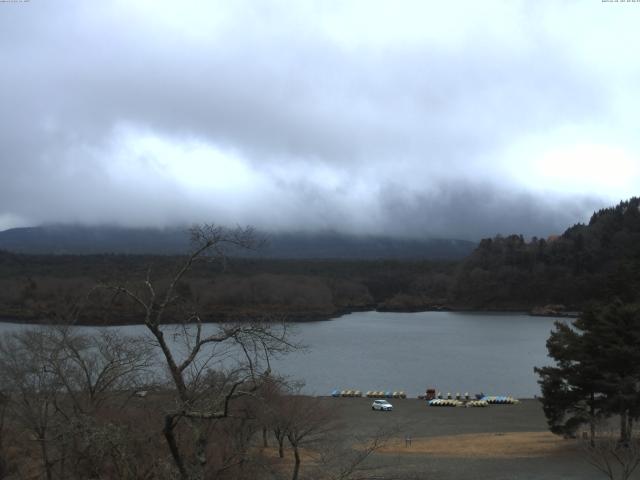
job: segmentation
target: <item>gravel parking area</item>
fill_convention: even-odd
[[[484,408],[428,407],[425,401],[414,399],[389,399],[394,406],[394,412],[371,411],[372,400],[364,398],[325,398],[324,401],[339,413],[346,434],[373,435],[381,429],[395,429],[394,439],[386,449],[377,453],[371,460],[372,465],[387,466],[378,473],[380,478],[438,479],[442,480],[486,478],[505,480],[510,479],[545,480],[556,479],[594,480],[605,478],[586,462],[575,442],[563,440],[549,434],[540,403],[532,398],[515,405],[494,405]],[[406,445],[405,436],[411,436],[411,447]]]

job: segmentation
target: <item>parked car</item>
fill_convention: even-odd
[[[382,399],[378,399],[380,400],[375,400],[372,404],[372,410],[388,411],[392,411],[393,409],[393,405],[388,402],[389,401]]]

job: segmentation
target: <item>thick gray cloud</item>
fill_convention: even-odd
[[[476,238],[500,232],[548,235],[588,216],[592,210],[633,193],[638,187],[638,147],[631,127],[637,105],[631,52],[600,50],[611,32],[638,37],[625,18],[639,16],[640,8],[616,12],[603,5],[487,2],[481,10],[471,1],[447,8],[418,2],[286,3],[168,2],[48,2],[0,4],[0,146],[0,228],[16,224],[71,222],[155,226],[211,220],[279,229],[334,229],[357,232]]]

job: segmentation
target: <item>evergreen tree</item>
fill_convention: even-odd
[[[558,322],[547,343],[549,354],[556,362],[555,366],[534,369],[540,377],[543,408],[552,432],[572,436],[581,424],[590,424],[592,441],[595,433],[595,422],[597,418],[618,415],[620,419],[620,440],[624,443],[629,441],[633,421],[640,416],[640,306],[617,302],[604,307],[587,309],[571,326]]]
[[[584,336],[580,334],[575,324],[573,328],[564,323],[556,322],[555,328],[547,342],[548,355],[556,361],[556,365],[534,369],[540,377],[539,384],[541,385],[543,409],[551,431],[572,438],[580,426],[588,423],[590,427],[590,441],[594,442],[596,421],[603,413],[601,409],[603,399],[598,390],[600,375]]]
[[[598,388],[604,395],[604,410],[609,414],[614,414],[620,416],[620,440],[625,443],[629,442],[632,426],[632,422],[640,416],[640,306],[616,302],[599,310],[588,310],[575,324],[584,331],[586,345],[596,357],[599,370],[598,381]]]

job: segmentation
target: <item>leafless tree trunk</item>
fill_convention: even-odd
[[[331,413],[318,399],[299,395],[283,396],[281,415],[283,419],[284,430],[294,453],[294,468],[292,474],[292,480],[297,480],[301,464],[300,447],[304,445],[311,445],[320,441],[333,431],[335,427]]]
[[[595,447],[596,425],[595,399],[595,393],[592,392],[590,395],[589,412],[589,425],[590,429],[589,434],[589,442],[591,447]]]
[[[292,474],[292,480],[297,480],[298,478],[300,467],[301,462],[300,455],[297,442],[294,437],[288,436],[293,448],[294,456],[294,468]]]
[[[629,434],[627,430],[628,428],[628,422],[627,411],[623,410],[620,415],[620,442],[624,444],[628,442],[629,440]]]
[[[180,284],[196,262],[211,255],[218,260],[224,260],[229,248],[247,249],[256,247],[258,237],[251,228],[230,230],[212,225],[203,225],[192,229],[193,251],[178,269],[163,291],[157,290],[152,281],[150,270],[140,288],[136,289],[124,285],[104,286],[117,295],[124,295],[140,308],[144,325],[153,336],[161,352],[176,393],[176,408],[165,417],[163,432],[172,457],[183,479],[203,480],[207,467],[208,436],[205,423],[226,418],[231,415],[231,402],[238,397],[256,394],[265,372],[270,373],[269,357],[276,353],[283,353],[294,347],[288,340],[285,326],[256,321],[243,323],[218,325],[214,333],[205,333],[196,305],[189,312],[185,308],[187,303],[178,292]],[[207,382],[207,375],[216,359],[215,347],[236,348],[243,357],[223,382]],[[179,322],[179,336],[182,341],[182,350],[176,348],[167,338],[168,328],[164,323],[169,311],[175,312],[178,307],[184,312]],[[186,425],[191,429],[193,437],[192,457],[187,460],[175,434],[175,429],[179,423]]]
[[[278,428],[274,428],[274,435],[276,438],[278,445],[278,450],[279,458],[284,458],[284,441],[286,437],[286,431],[282,429]]]

